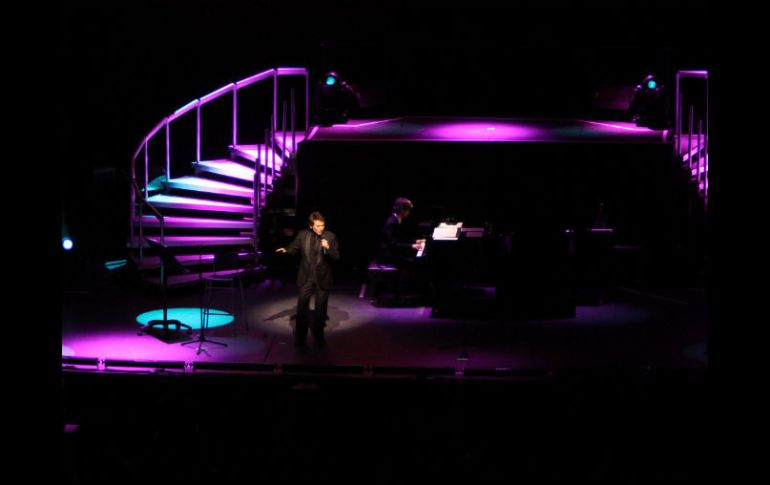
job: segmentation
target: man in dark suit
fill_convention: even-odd
[[[417,251],[421,249],[424,240],[413,240],[409,239],[403,228],[403,222],[410,214],[414,206],[410,200],[404,197],[400,197],[395,200],[393,207],[393,212],[386,221],[381,232],[377,262],[380,264],[389,264],[401,267],[405,261],[413,257]]]
[[[297,317],[295,331],[295,345],[300,346],[305,345],[308,330],[309,306],[311,296],[315,295],[315,309],[311,332],[316,342],[320,344],[324,343],[324,332],[329,294],[333,283],[331,261],[338,261],[340,256],[336,236],[331,232],[325,230],[325,217],[318,212],[312,212],[308,218],[309,229],[301,230],[287,248],[277,248],[276,253],[300,254],[301,258],[297,281],[299,293],[297,307]]]

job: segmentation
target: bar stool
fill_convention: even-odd
[[[202,277],[204,284],[202,303],[202,325],[208,328],[209,315],[227,315],[227,313],[220,313],[211,309],[211,301],[214,293],[222,290],[231,291],[231,313],[234,319],[233,324],[233,337],[237,336],[236,327],[236,305],[235,301],[237,288],[241,302],[241,314],[244,320],[247,334],[249,329],[248,316],[245,310],[245,303],[242,276],[242,271],[239,267],[238,251],[219,251],[214,253],[214,273]]]

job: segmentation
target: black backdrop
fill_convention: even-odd
[[[60,5],[60,34],[57,46],[62,68],[58,80],[59,124],[63,216],[78,249],[95,259],[107,259],[121,254],[128,226],[128,159],[142,136],[164,116],[185,103],[220,86],[275,65],[306,65],[316,77],[327,69],[337,69],[369,92],[382,114],[515,115],[564,116],[580,113],[587,108],[591,90],[601,83],[632,83],[651,70],[668,80],[678,68],[709,68],[709,37],[693,40],[693,25],[710,34],[706,5],[699,2],[668,3],[653,7],[637,2],[625,6],[612,2],[584,3],[567,9],[538,2],[518,2],[514,5],[461,5],[433,2],[394,1],[369,4],[351,1],[298,4],[280,1],[218,2],[210,0],[158,2],[142,1]]]

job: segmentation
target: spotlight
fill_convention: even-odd
[[[348,118],[353,111],[357,110],[359,106],[358,95],[349,83],[338,75],[335,71],[330,71],[324,76],[322,81],[317,84],[315,94],[315,105],[319,124],[328,126],[337,123],[346,123]]]
[[[68,251],[72,249],[74,245],[73,241],[69,238],[66,237],[62,239],[62,245],[63,249]]]
[[[657,79],[653,74],[648,74],[641,83],[637,85],[634,92],[634,96],[629,107],[632,121],[639,126],[644,126],[656,129],[664,129],[668,127],[668,103],[666,90],[664,85],[660,84]]]

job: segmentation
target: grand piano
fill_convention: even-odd
[[[575,316],[574,281],[573,272],[574,240],[572,231],[549,231],[542,227],[525,230],[498,232],[491,226],[465,226],[461,221],[439,222],[428,237],[422,250],[418,252],[416,260],[422,260],[423,277],[427,278],[433,290],[432,315],[439,317],[448,316],[483,316],[506,319],[555,318],[570,318]]]

